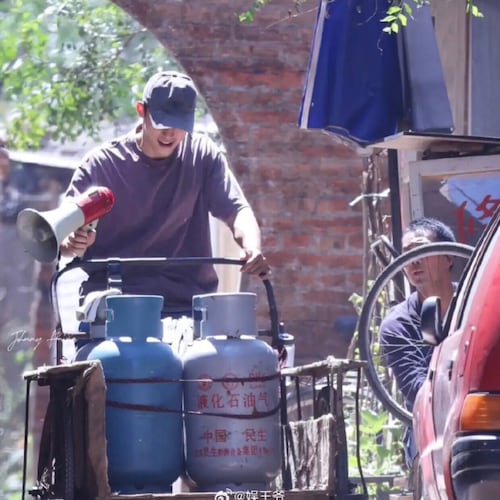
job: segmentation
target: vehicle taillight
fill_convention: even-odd
[[[485,431],[492,430],[500,430],[500,394],[482,393],[474,393],[466,395],[460,417],[460,431],[474,431],[481,430]]]

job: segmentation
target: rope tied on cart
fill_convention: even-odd
[[[246,382],[265,382],[277,379],[282,375],[278,372],[270,375],[260,376],[236,377],[212,378],[187,379],[181,378],[177,379],[163,378],[148,378],[136,379],[114,378],[106,378],[106,383],[113,384],[136,384],[159,383],[177,383],[181,382],[196,383],[214,383],[218,382],[223,383],[240,383],[244,384]]]
[[[265,418],[273,415],[279,411],[281,406],[281,401],[273,408],[267,411],[258,411],[254,409],[253,413],[246,414],[223,413],[186,410],[179,410],[157,406],[136,404],[113,401],[106,401],[106,406],[119,409],[163,413],[181,413],[186,415],[207,416],[241,419],[256,419]],[[107,378],[105,383],[112,384],[146,384],[179,383],[183,382],[192,383],[233,383],[266,382],[274,380],[281,376],[279,372],[269,375],[241,377],[207,378],[188,379],[154,378],[133,379],[115,378]]]
[[[219,417],[223,418],[246,419],[259,419],[271,416],[277,413],[280,409],[281,405],[281,401],[272,409],[265,411],[258,411],[254,409],[253,413],[247,414],[232,414],[228,413],[206,412],[190,410],[179,410],[157,406],[134,404],[111,401],[106,401],[106,406],[113,408],[119,409],[160,413],[181,413],[186,415]]]

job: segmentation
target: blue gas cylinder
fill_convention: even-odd
[[[167,344],[162,342],[161,310],[163,305],[163,296],[118,295],[106,298],[107,315],[106,326],[106,341],[84,345],[77,354],[78,359],[101,360],[107,388],[106,401],[106,429],[108,464],[108,476],[111,489],[124,494],[157,493],[171,493],[172,484],[181,474],[183,467],[182,374],[182,362]]]

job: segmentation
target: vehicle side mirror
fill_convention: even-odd
[[[444,340],[445,336],[443,331],[443,327],[441,319],[441,303],[440,298],[435,295],[424,300],[421,311],[421,328],[424,342],[430,345],[436,346]]]

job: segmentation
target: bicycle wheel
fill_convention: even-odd
[[[443,255],[458,257],[465,260],[458,264],[466,264],[474,248],[463,244],[447,242],[438,242],[415,248],[399,256],[386,267],[375,280],[367,295],[360,313],[358,324],[358,342],[361,359],[367,361],[366,377],[375,395],[386,409],[405,424],[411,425],[412,417],[411,413],[404,407],[402,397],[398,389],[391,369],[385,365],[384,358],[382,354],[379,333],[379,327],[382,320],[392,306],[402,301],[409,293],[411,287],[404,273],[404,268],[413,262],[427,257]]]

